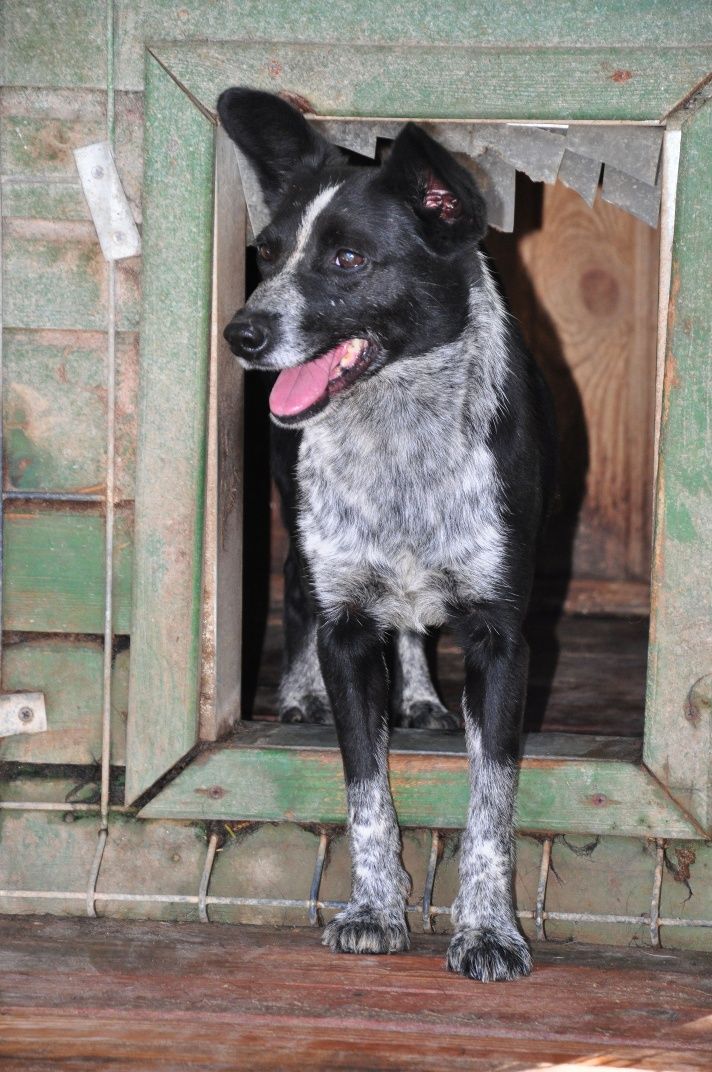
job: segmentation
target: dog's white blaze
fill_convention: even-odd
[[[322,190],[305,208],[298,230],[294,249],[290,254],[281,273],[294,271],[309,241],[316,219],[333,198],[341,184],[335,184]]]

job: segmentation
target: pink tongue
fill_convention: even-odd
[[[338,364],[345,351],[346,344],[340,344],[319,358],[314,359],[303,365],[282,370],[279,375],[271,391],[269,402],[271,412],[277,416],[294,416],[312,407],[326,395],[331,374]]]

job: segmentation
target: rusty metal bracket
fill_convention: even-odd
[[[20,734],[32,734],[47,731],[47,721],[44,694],[40,692],[18,692],[0,694],[0,738]]]

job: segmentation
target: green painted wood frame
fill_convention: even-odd
[[[712,829],[712,542],[710,311],[706,292],[712,260],[712,220],[707,212],[712,154],[712,104],[708,103],[712,53],[708,48],[495,49],[229,41],[155,44],[147,52],[147,118],[141,404],[126,800],[145,794],[198,744],[199,614],[210,260],[213,106],[219,90],[234,83],[298,92],[322,115],[476,119],[481,118],[658,121],[682,131],[658,467],[651,642],[643,757],[614,742],[602,750],[592,738],[579,737],[573,748],[535,739],[523,761],[518,806],[519,827],[528,830],[705,837]],[[285,746],[278,734],[267,740],[205,749],[148,800],[140,814],[146,817],[342,821],[345,815],[338,754],[332,745]],[[459,826],[465,816],[466,773],[464,756],[423,755],[405,748],[392,757],[391,773],[398,814],[405,825]]]

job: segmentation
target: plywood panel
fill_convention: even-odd
[[[657,232],[598,197],[592,211],[574,192],[561,185],[533,188],[528,182],[519,181],[517,233],[513,236],[490,235],[489,243],[523,332],[554,392],[561,443],[561,502],[552,519],[545,546],[544,573],[569,573],[580,579],[648,581],[649,572],[652,490],[652,460],[657,300]]]

